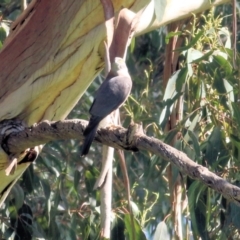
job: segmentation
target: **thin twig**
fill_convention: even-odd
[[[232,35],[233,34],[232,38],[233,44],[232,43],[233,47],[233,66],[235,70],[236,68],[236,63],[237,49],[236,51],[237,39],[236,35],[237,33],[237,23],[236,8],[236,0],[232,0],[233,16],[232,27],[233,25],[233,31]]]
[[[131,202],[130,197],[131,199],[130,184],[128,174],[127,168],[126,166],[126,162],[125,158],[124,153],[122,150],[118,150],[117,152],[119,156],[119,161],[121,169],[123,174],[124,184],[126,188],[127,193],[127,197],[128,205],[130,216],[132,228],[133,239],[135,240],[136,239],[135,230],[134,217],[131,205]]]

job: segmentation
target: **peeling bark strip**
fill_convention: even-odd
[[[145,150],[161,157],[177,166],[179,170],[185,173],[192,178],[200,181],[211,188],[220,193],[226,198],[240,206],[240,188],[230,183],[207,169],[207,168],[200,165],[191,160],[185,153],[181,152],[170,146],[155,138],[146,136],[143,132],[141,125],[135,124],[131,124],[128,129],[118,126],[112,126],[98,130],[95,140],[101,143],[118,149],[133,150]],[[9,151],[13,153],[18,153],[27,148],[46,143],[54,140],[69,139],[83,139],[83,132],[87,124],[87,121],[78,120],[74,119],[75,120],[70,120],[54,122],[45,121],[23,131],[9,135],[8,141]]]

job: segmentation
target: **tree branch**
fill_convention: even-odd
[[[211,188],[220,193],[229,200],[234,202],[238,205],[240,205],[240,189],[207,169],[207,168],[200,165],[188,158],[186,154],[172,147],[153,137],[146,136],[143,131],[142,126],[137,124],[131,124],[128,129],[118,126],[110,126],[104,129],[98,129],[95,141],[118,149],[122,149],[134,151],[141,150],[145,150],[157,155],[174,164],[181,171],[185,173],[192,178],[200,181]],[[23,151],[27,148],[46,143],[54,140],[67,139],[83,139],[83,131],[87,124],[87,121],[74,119],[63,121],[53,122],[45,121],[35,125],[20,132],[10,134],[6,140],[5,138],[5,143],[11,153],[19,153]]]

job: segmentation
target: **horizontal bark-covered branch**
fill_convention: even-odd
[[[240,205],[240,189],[207,169],[188,158],[186,154],[172,147],[153,137],[149,137],[145,135],[142,129],[142,126],[137,124],[131,124],[128,129],[118,126],[110,126],[106,128],[98,130],[95,140],[100,143],[111,146],[115,148],[135,151],[140,150],[145,150],[159,156],[172,163],[181,171],[185,173],[192,178],[200,181],[220,193],[226,198],[234,202],[238,205]],[[14,153],[21,153],[24,149],[49,142],[54,140],[67,139],[83,139],[83,132],[88,122],[83,120],[72,119],[74,120],[69,120],[54,122],[44,121],[31,127],[23,131],[9,135],[6,142],[9,152]]]

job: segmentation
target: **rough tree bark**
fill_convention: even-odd
[[[182,172],[192,178],[200,181],[223,195],[227,199],[234,202],[235,204],[240,205],[240,188],[230,183],[209,170],[193,161],[184,153],[170,146],[155,138],[147,136],[144,133],[141,125],[137,124],[131,124],[128,129],[118,126],[111,126],[104,128],[98,130],[95,140],[100,143],[118,149],[134,151],[140,151],[144,150],[157,155],[173,164]],[[87,124],[87,121],[76,119],[69,120],[54,122],[44,121],[30,128],[28,128],[20,132],[10,134],[8,140],[9,150],[14,153],[20,153],[23,149],[55,140],[68,139],[83,139],[83,132]],[[18,166],[22,166],[21,162]]]

